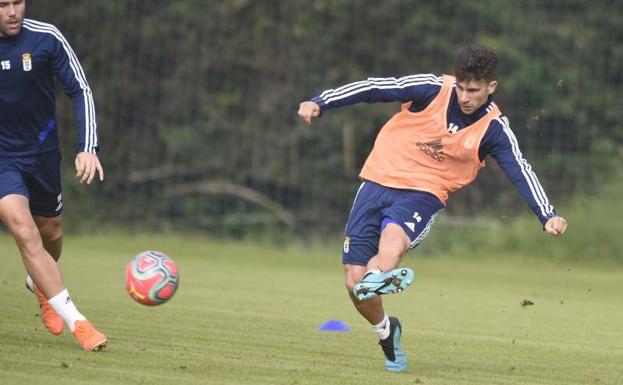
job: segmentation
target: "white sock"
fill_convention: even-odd
[[[377,274],[382,272],[379,270],[373,269],[369,269],[369,271],[368,269],[362,278],[362,280],[366,278],[365,277],[369,275],[370,274]]]
[[[34,293],[34,289],[35,285],[34,282],[30,276],[31,275],[27,275],[26,280],[26,284],[29,289]]]
[[[389,320],[387,315],[385,314],[383,319],[379,324],[372,326],[373,330],[378,334],[379,338],[379,339],[383,340],[389,337],[390,331],[390,325]]]
[[[48,300],[48,302],[54,309],[64,321],[68,326],[72,333],[75,329],[75,322],[86,319],[77,309],[72,300],[69,294],[67,289],[63,289],[62,291]]]

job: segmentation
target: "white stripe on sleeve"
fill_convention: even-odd
[[[504,131],[512,145],[512,150],[516,161],[529,187],[533,197],[539,208],[543,217],[547,217],[553,213],[553,207],[550,203],[542,187],[528,162],[524,159],[519,147],[518,142],[514,134],[510,128],[509,122],[506,117],[503,116],[495,119],[502,125]]]
[[[323,100],[325,104],[351,96],[355,94],[373,89],[403,89],[408,87],[426,84],[437,85],[441,86],[443,82],[443,77],[432,74],[424,74],[420,75],[414,75],[397,78],[393,77],[387,78],[368,78],[368,80],[351,83],[335,89],[325,90],[319,97]]]

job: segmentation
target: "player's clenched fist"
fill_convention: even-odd
[[[554,216],[546,222],[544,227],[545,231],[552,235],[556,236],[561,235],[566,231],[567,225],[565,218],[558,216]]]
[[[298,113],[299,117],[304,120],[307,125],[310,125],[312,118],[316,118],[316,117],[320,116],[320,108],[315,102],[311,101],[307,101],[300,103]]]

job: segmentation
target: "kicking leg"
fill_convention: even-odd
[[[397,268],[403,255],[408,251],[411,245],[411,241],[400,226],[394,223],[389,223],[383,230],[380,237],[378,254],[371,258],[367,265],[367,272],[360,281],[353,287],[353,294],[360,300],[367,300],[381,295],[401,292],[409,286],[414,278],[414,274],[412,270],[407,268]]]
[[[95,329],[76,308],[64,285],[57,263],[45,249],[38,229],[31,215],[28,200],[25,196],[14,194],[9,194],[0,199],[0,218],[10,231],[14,238],[27,271],[45,298],[49,298],[48,303],[62,318],[85,350],[98,350],[106,344],[106,337]]]
[[[378,254],[371,258],[367,265],[368,270],[389,271],[398,267],[402,257],[410,248],[411,244],[411,240],[400,226],[394,223],[388,223],[381,233],[379,244],[379,250]]]

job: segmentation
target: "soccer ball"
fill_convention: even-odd
[[[154,306],[162,304],[169,300],[176,292],[179,282],[179,274],[175,262],[164,253],[157,251],[145,251],[133,257],[126,267],[126,288],[128,293],[132,299],[141,304],[149,306]]]

